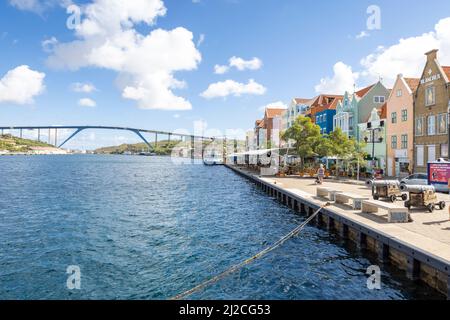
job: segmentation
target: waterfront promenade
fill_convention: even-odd
[[[358,210],[354,210],[348,206],[333,203],[325,210],[333,214],[333,220],[342,219],[358,227],[359,230],[372,230],[373,235],[369,237],[377,239],[384,238],[391,242],[400,243],[404,250],[399,251],[411,252],[413,257],[406,255],[390,257],[396,259],[399,267],[413,273],[415,259],[421,256],[423,265],[414,277],[411,273],[411,277],[423,278],[426,282],[440,291],[449,295],[450,273],[450,220],[448,208],[450,204],[450,196],[439,192],[438,197],[440,201],[446,201],[447,207],[443,210],[436,210],[430,214],[425,208],[421,209],[412,208],[409,213],[414,222],[406,223],[388,223],[384,211],[375,214],[365,214]],[[230,167],[258,183],[260,182],[265,186],[272,186],[279,192],[284,193],[288,196],[297,194],[305,205],[315,208],[324,205],[328,199],[316,197],[317,186],[312,179],[293,177],[280,178],[276,177],[260,177],[256,172],[245,169],[245,168]],[[323,183],[322,187],[328,187],[345,192],[371,197],[371,189],[365,185],[334,182],[330,180]],[[390,256],[394,255],[395,250],[391,245]],[[290,204],[289,199],[281,201]],[[397,205],[403,205],[402,201],[398,201]],[[366,233],[363,238],[368,238]],[[430,263],[434,267],[425,264]],[[376,248],[377,244],[372,245]],[[434,268],[439,265],[438,269]]]

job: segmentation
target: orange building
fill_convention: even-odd
[[[388,159],[387,168],[387,174],[391,177],[403,177],[409,175],[413,170],[414,160],[413,162],[414,150],[414,138],[413,134],[414,130],[414,95],[421,79],[411,78],[406,78],[399,74],[387,102],[387,155]]]

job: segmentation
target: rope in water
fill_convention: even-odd
[[[272,245],[261,251],[255,255],[244,261],[238,264],[231,267],[225,271],[205,281],[189,290],[175,296],[168,300],[180,300],[186,298],[194,293],[203,289],[225,277],[231,274],[245,266],[262,257],[266,255],[282,245],[291,238],[296,236],[318,215],[321,210],[330,205],[330,203],[327,203],[321,207],[309,217],[301,224],[283,237]]]

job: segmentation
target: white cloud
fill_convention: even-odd
[[[20,10],[29,11],[34,12],[40,14],[44,12],[46,10],[55,6],[56,5],[64,6],[65,7],[69,5],[73,1],[69,0],[9,0],[10,5],[11,5],[15,7]]]
[[[44,83],[45,73],[38,72],[30,69],[28,65],[23,65],[9,71],[0,81],[0,103],[5,102],[20,104],[30,104],[34,102],[33,98],[43,92],[45,88]]]
[[[78,83],[73,83],[71,86],[72,91],[79,93],[91,93],[98,90],[96,88],[93,84],[89,83],[84,83],[76,82]]]
[[[357,39],[361,39],[367,37],[371,36],[370,35],[368,32],[363,30],[364,31],[361,31],[358,35],[357,34],[355,38]]]
[[[80,106],[87,107],[96,107],[96,105],[97,105],[95,101],[89,98],[84,98],[80,99],[78,103]]]
[[[338,62],[333,66],[334,74],[332,78],[328,77],[320,79],[320,84],[315,86],[315,92],[320,93],[337,94],[342,93],[346,91],[352,91],[356,82],[359,77],[359,74],[352,71],[352,67],[347,65],[342,62]]]
[[[208,99],[212,99],[212,98],[232,96],[238,97],[245,94],[254,95],[262,95],[266,92],[266,88],[252,79],[251,78],[247,84],[237,82],[232,80],[228,80],[221,82],[214,83],[209,85],[208,89],[201,94],[202,97]]]
[[[153,25],[159,17],[166,15],[166,9],[162,0],[136,0],[132,1],[110,0],[95,0],[82,8],[84,18],[75,33],[78,39],[68,43],[58,43],[47,61],[48,65],[54,68],[63,68],[73,70],[77,70],[84,67],[96,67],[116,71],[118,75],[117,83],[124,98],[135,100],[141,109],[186,110],[192,108],[190,102],[183,98],[176,95],[173,90],[185,87],[184,82],[175,78],[174,73],[178,71],[186,71],[196,69],[201,60],[201,54],[196,48],[193,39],[193,34],[187,29],[179,27],[169,31],[161,29],[156,29],[145,35],[140,33],[133,27],[137,24],[142,23]]]
[[[257,58],[256,57],[250,60],[245,60],[239,57],[234,56],[229,59],[229,64],[227,65],[215,65],[214,70],[215,68],[215,74],[224,74],[228,72],[233,67],[240,71],[249,70],[257,70],[261,68],[262,67],[262,63],[261,59]]]
[[[222,65],[216,65],[215,64],[214,69],[215,74],[226,74],[224,73],[228,72],[229,68],[228,66]]]
[[[373,53],[367,56],[361,60],[361,64],[364,69],[363,75],[372,80],[382,77],[389,86],[395,81],[397,74],[401,73],[409,77],[420,77],[425,63],[425,58],[424,53],[434,49],[440,49],[439,55],[439,59],[442,64],[450,64],[450,17],[439,21],[435,26],[435,30],[415,37],[400,39],[398,43],[386,48],[381,46]]]
[[[9,1],[11,5],[21,10],[24,10],[38,12],[42,10],[42,5],[39,0],[11,0]]]
[[[277,101],[260,107],[259,110],[260,111],[264,111],[268,108],[277,109],[282,109],[284,110],[288,108],[288,107],[285,103],[281,101]]]
[[[332,92],[341,93],[351,88],[356,80],[361,80],[363,86],[374,82],[382,78],[385,85],[389,87],[393,85],[398,74],[401,73],[408,77],[420,77],[426,61],[425,53],[433,49],[439,49],[439,60],[442,65],[450,65],[450,16],[441,20],[435,25],[434,30],[417,36],[400,39],[397,43],[387,47],[380,46],[372,53],[361,59],[360,64],[361,71],[353,72],[351,67],[339,61],[334,67],[334,77],[321,79],[320,84],[316,86],[316,92]]]
[[[229,63],[230,67],[234,67],[241,71],[248,69],[251,70],[257,70],[261,68],[262,66],[262,61],[258,58],[254,58],[250,60],[245,60],[241,58],[233,56],[234,57],[230,58]]]
[[[206,37],[205,34],[200,34],[199,38],[196,45],[198,46],[196,47],[200,47],[203,43],[204,42]]]

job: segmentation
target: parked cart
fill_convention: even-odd
[[[409,200],[405,202],[405,206],[409,209],[412,207],[425,207],[430,211],[428,212],[433,212],[437,206],[442,211],[446,205],[444,201],[438,201],[435,189],[433,186],[425,186],[419,185],[415,186],[411,185],[408,185],[403,188],[409,192]]]
[[[389,199],[393,203],[399,198],[406,202],[407,198],[407,194],[403,193],[400,188],[400,182],[397,180],[374,180],[371,182],[372,188],[372,195],[374,200],[379,200],[380,198]]]

